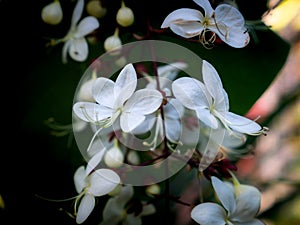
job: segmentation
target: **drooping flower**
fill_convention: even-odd
[[[95,205],[95,197],[106,195],[118,186],[120,182],[120,178],[117,173],[111,170],[107,169],[100,169],[96,170],[89,174],[86,173],[84,166],[80,166],[76,171],[74,175],[74,181],[76,190],[79,194],[75,201],[75,208],[76,222],[79,224],[83,223],[91,213]]]
[[[231,183],[221,181],[218,177],[211,177],[213,187],[218,198],[223,206],[218,205],[220,204],[210,202],[202,203],[194,207],[191,212],[191,216],[193,220],[202,225],[212,225],[210,224],[219,225],[265,225],[262,221],[256,218],[258,212],[260,207],[261,197],[259,190],[255,187],[248,185],[241,185],[236,179],[234,185]]]
[[[127,186],[123,186],[118,194],[108,200],[103,211],[103,221],[99,225],[116,225],[120,224],[137,225],[141,225],[142,221],[141,217],[153,214],[156,211],[154,205],[152,204],[143,205],[141,202],[136,203],[136,208],[134,204],[130,206],[129,202],[132,198],[134,193],[133,187],[129,185],[125,185]]]
[[[236,132],[251,135],[259,135],[266,132],[265,128],[263,128],[256,122],[245,117],[229,112],[229,101],[227,93],[224,89],[220,78],[216,70],[211,64],[204,60],[203,59],[202,73],[204,84],[195,78],[185,77],[180,78],[174,81],[172,85],[172,89],[175,97],[186,107],[196,111],[197,116],[204,124],[213,129],[218,129],[221,123],[228,131],[230,135],[234,135]]]
[[[170,13],[164,20],[160,28],[169,28],[176,34],[185,38],[191,38],[196,36],[200,36],[200,41],[205,45],[211,45],[216,39],[215,34],[223,41],[229,45],[236,48],[240,48],[244,47],[248,44],[250,39],[249,35],[245,26],[245,21],[242,15],[237,8],[227,3],[219,4],[214,10],[208,0],[194,0],[194,2],[204,9],[205,13],[204,16],[201,11],[195,9],[185,8],[178,9]],[[208,31],[213,32],[213,35],[207,40]]]
[[[89,34],[95,30],[99,27],[99,23],[96,17],[92,16],[88,16],[84,18],[79,22],[84,8],[84,0],[78,0],[73,12],[71,21],[71,25],[68,32],[64,38],[56,40],[50,44],[54,45],[59,43],[64,42],[62,53],[62,59],[63,63],[67,63],[67,55],[69,54],[71,58],[77,61],[82,62],[86,60],[88,56],[88,44],[85,36]]]

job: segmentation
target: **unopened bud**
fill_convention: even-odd
[[[104,42],[104,47],[107,52],[110,52],[111,55],[117,55],[121,52],[120,51],[122,45],[121,38],[120,40],[119,35],[118,28],[116,28],[114,35],[108,37]]]
[[[134,21],[134,14],[131,8],[127,7],[123,1],[122,0],[122,5],[120,9],[118,11],[116,17],[116,21],[117,19],[118,24],[124,27],[126,27],[132,25]]]
[[[159,195],[161,190],[160,191],[160,186],[157,184],[153,184],[149,186],[146,188],[146,193],[150,196]]]
[[[42,9],[41,16],[43,21],[48,24],[53,25],[59,24],[62,20],[63,16],[63,12],[59,0],[54,0],[53,2],[47,5]]]
[[[86,10],[88,14],[97,18],[101,18],[105,16],[107,11],[107,9],[106,8],[102,6],[101,1],[97,0],[91,0],[87,3],[86,8]]]
[[[106,164],[108,166],[112,168],[118,168],[122,165],[124,160],[124,156],[120,148],[115,144],[112,148],[107,151],[104,157],[104,161]]]

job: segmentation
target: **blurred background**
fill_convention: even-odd
[[[23,222],[46,224],[75,224],[74,219],[67,213],[72,210],[72,201],[47,201],[37,196],[52,199],[66,199],[76,195],[73,180],[73,175],[76,169],[85,163],[78,149],[68,126],[58,132],[47,125],[49,119],[61,125],[70,125],[74,93],[83,74],[92,61],[105,52],[103,44],[106,38],[113,34],[118,25],[115,19],[116,12],[121,4],[121,0],[101,0],[101,5],[107,9],[105,16],[99,18],[100,27],[88,37],[89,43],[89,56],[85,62],[77,62],[69,58],[67,64],[63,64],[61,59],[62,45],[46,46],[52,38],[61,38],[68,32],[72,12],[76,2],[71,0],[61,0],[64,16],[62,22],[55,26],[44,23],[41,17],[41,9],[52,1],[44,0],[36,1],[0,0],[0,6],[2,87],[3,143],[1,150],[0,175],[0,224],[11,224]],[[221,43],[212,49],[205,49],[201,44],[180,39],[170,32],[152,32],[148,38],[168,41],[180,44],[192,50],[202,58],[212,62],[222,78],[223,84],[229,95],[231,111],[253,119],[260,115],[258,122],[270,128],[267,136],[258,137],[253,143],[253,154],[245,156],[237,162],[238,168],[237,174],[242,181],[255,185],[262,191],[262,204],[259,216],[269,225],[300,225],[300,197],[299,193],[300,169],[300,100],[299,96],[300,72],[300,0],[273,1],[249,0],[237,0],[236,3],[247,22],[251,38],[249,45],[242,49],[234,49]],[[133,10],[135,17],[133,25],[125,28],[120,27],[120,37],[123,44],[138,40],[135,38],[149,35],[149,25],[158,31],[163,20],[171,11],[181,7],[197,8],[193,2],[179,0],[151,1],[128,0],[124,2]],[[189,216],[184,208],[179,207],[173,224],[189,224]],[[99,204],[85,224],[98,224],[103,205]],[[162,215],[158,214],[145,219],[144,224],[154,223]],[[84,8],[83,17],[89,14]],[[190,190],[188,185],[181,191]]]

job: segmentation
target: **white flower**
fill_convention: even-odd
[[[114,171],[107,169],[99,169],[90,174],[87,175],[83,165],[76,170],[74,177],[74,181],[76,190],[79,194],[75,201],[75,206],[76,222],[79,224],[83,223],[91,213],[95,205],[95,197],[102,196],[107,194],[117,187],[120,182],[120,177]],[[78,203],[80,205],[77,207]]]
[[[54,0],[54,1],[45,6],[42,10],[41,14],[42,20],[46,23],[50,24],[51,25],[55,25],[59,24],[62,20],[63,16],[63,13],[60,2],[59,0]]]
[[[222,41],[233,47],[240,48],[246,46],[249,42],[250,38],[248,33],[245,27],[245,21],[242,15],[236,8],[231,5],[227,4],[219,4],[214,11],[208,0],[194,0],[194,2],[204,9],[205,13],[204,15],[198,10],[186,8],[177,9],[169,14],[162,23],[161,28],[165,28],[169,27],[173,32],[185,38],[189,38],[197,36],[200,36],[200,41],[204,44],[212,44],[216,38],[213,34],[211,40],[207,40],[207,31],[211,31],[220,37]]]
[[[76,61],[82,62],[86,60],[88,55],[88,44],[85,36],[89,34],[99,27],[99,23],[97,19],[92,16],[88,16],[84,18],[79,22],[84,8],[84,0],[78,0],[73,12],[72,16],[70,29],[64,38],[58,40],[53,44],[64,42],[62,53],[62,59],[63,63],[67,63],[67,54],[69,53],[70,57]]]
[[[158,109],[162,102],[162,96],[160,92],[156,90],[144,89],[136,91],[137,79],[135,70],[132,64],[128,64],[123,68],[115,82],[109,79],[101,77],[96,79],[92,89],[92,94],[97,103],[87,102],[78,102],[74,104],[73,109],[76,115],[84,121],[94,123],[104,128],[113,125],[116,120],[119,119],[121,131],[127,132],[131,131],[144,121],[147,115],[152,113]]]
[[[195,78],[185,77],[180,78],[174,81],[172,85],[172,89],[175,96],[185,107],[196,111],[197,117],[205,124],[213,129],[219,128],[219,122],[233,135],[234,131],[250,135],[259,135],[265,133],[265,130],[258,124],[256,122],[244,117],[231,112],[229,112],[229,100],[226,92],[223,88],[221,80],[216,70],[211,64],[204,60],[203,59],[202,73],[204,84],[196,79]]]
[[[248,185],[242,185],[237,182],[234,186],[230,183],[222,181],[216,177],[212,176],[212,184],[217,196],[221,203],[222,203],[223,207],[218,204],[210,202],[203,203],[196,206],[192,209],[191,214],[192,219],[198,223],[202,225],[245,225],[263,225],[263,222],[255,218],[259,210],[261,198],[260,193],[258,189],[252,186]]]
[[[120,191],[120,193],[113,197],[108,200],[103,211],[103,221],[99,224],[102,225],[117,225],[121,222],[125,225],[141,225],[142,221],[141,217],[144,216],[153,214],[156,211],[154,205],[152,204],[143,205],[142,211],[137,215],[133,213],[128,213],[126,207],[126,205],[130,200],[133,196],[133,187],[128,185],[127,186],[123,186]]]

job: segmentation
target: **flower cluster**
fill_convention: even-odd
[[[151,67],[144,70],[138,69],[139,62],[128,63],[122,51],[122,43],[119,32],[121,27],[125,28],[133,24],[135,19],[133,11],[122,2],[116,13],[117,26],[113,35],[107,37],[103,43],[104,49],[113,60],[116,56],[123,60],[113,62],[122,68],[111,77],[101,76],[103,67],[89,71],[90,78],[81,84],[77,92],[73,106],[73,129],[74,133],[89,130],[84,138],[88,143],[84,148],[84,155],[88,165],[78,167],[74,175],[75,188],[78,193],[75,202],[74,215],[78,224],[84,223],[92,212],[96,204],[95,198],[103,196],[109,197],[105,204],[99,201],[104,206],[101,225],[110,224],[142,224],[143,217],[157,213],[155,202],[163,198],[191,207],[190,218],[202,225],[217,224],[248,224],[259,225],[263,223],[256,218],[260,205],[260,193],[258,189],[249,185],[242,185],[232,172],[238,169],[229,153],[243,147],[249,136],[265,135],[268,129],[255,121],[231,111],[228,94],[223,85],[219,73],[208,60],[203,60],[195,75],[184,72],[191,64],[183,60],[170,63],[153,63]],[[160,27],[164,32],[167,28],[187,40],[197,36],[204,47],[211,48],[218,38],[223,42],[234,48],[242,48],[248,45],[250,39],[243,16],[234,5],[224,2],[213,8],[208,0],[193,0],[202,9],[180,8],[166,16]],[[187,167],[187,171],[196,170],[197,179],[205,177],[211,183],[217,199],[222,206],[214,202],[201,202],[197,205],[183,202],[169,193],[167,187],[163,195],[159,188],[151,193],[150,198],[138,198],[133,185],[127,181],[134,178],[140,186],[148,186],[159,183],[157,180],[168,180],[171,175],[177,172],[178,165]],[[106,9],[100,4],[94,5],[96,0],[88,2],[87,11],[90,15],[80,20],[84,7],[84,0],[78,0],[72,15],[71,26],[65,37],[52,41],[52,45],[63,42],[63,62],[67,63],[67,55],[80,63],[88,58],[88,43],[86,37],[100,26],[98,19],[106,15]],[[42,17],[45,22],[54,25],[59,23],[63,17],[59,0],[56,0],[43,9]]]
[[[257,136],[266,132],[265,128],[261,127],[258,123],[229,111],[229,100],[216,69],[207,61],[203,59],[201,72],[203,78],[203,82],[188,76],[178,77],[179,72],[187,67],[186,63],[178,62],[168,65],[162,65],[157,68],[157,77],[142,73],[147,81],[143,88],[136,90],[139,86],[136,71],[133,64],[128,64],[122,68],[115,81],[108,78],[100,77],[88,80],[90,91],[93,101],[78,101],[74,103],[73,108],[75,117],[94,127],[94,133],[86,150],[90,157],[86,170],[86,174],[92,173],[95,169],[103,166],[108,167],[108,179],[116,180],[116,172],[123,176],[127,176],[122,171],[122,165],[148,165],[148,162],[135,161],[130,158],[128,152],[134,153],[138,158],[140,152],[131,145],[126,145],[119,137],[126,137],[131,134],[136,135],[142,135],[152,131],[151,137],[142,138],[142,145],[156,156],[165,158],[177,150],[179,152],[174,160],[181,160],[185,157],[183,149],[187,149],[194,152],[190,162],[199,172],[203,172],[210,177],[207,167],[217,159],[224,148],[230,148],[240,146],[245,143],[248,135]],[[114,219],[119,220],[132,218],[131,214],[127,217],[121,213],[128,199],[121,193],[108,201],[107,205],[119,205],[115,207],[106,207],[104,211],[104,221],[116,214]],[[219,207],[206,203],[195,208],[192,213],[192,217],[197,221],[204,221],[207,217],[198,216],[197,212],[207,207],[211,214],[215,212],[224,217],[224,213],[220,214]],[[226,186],[211,175],[218,196],[224,194],[233,195],[230,189],[217,188],[217,186]],[[190,122],[185,123],[181,121],[191,121],[196,118],[193,129],[197,129],[197,138],[191,139],[186,131],[191,130]],[[232,210],[236,210],[235,201],[225,202],[221,200],[231,219]],[[205,147],[206,140],[210,140],[210,145]],[[94,204],[91,200],[89,210],[93,208]],[[132,189],[127,196],[132,196]],[[255,210],[259,204],[255,202]],[[231,203],[233,208],[228,208]],[[137,215],[143,215],[142,211]],[[134,216],[135,220],[141,220]],[[247,197],[241,200],[246,201]],[[90,210],[84,213],[89,214]]]

